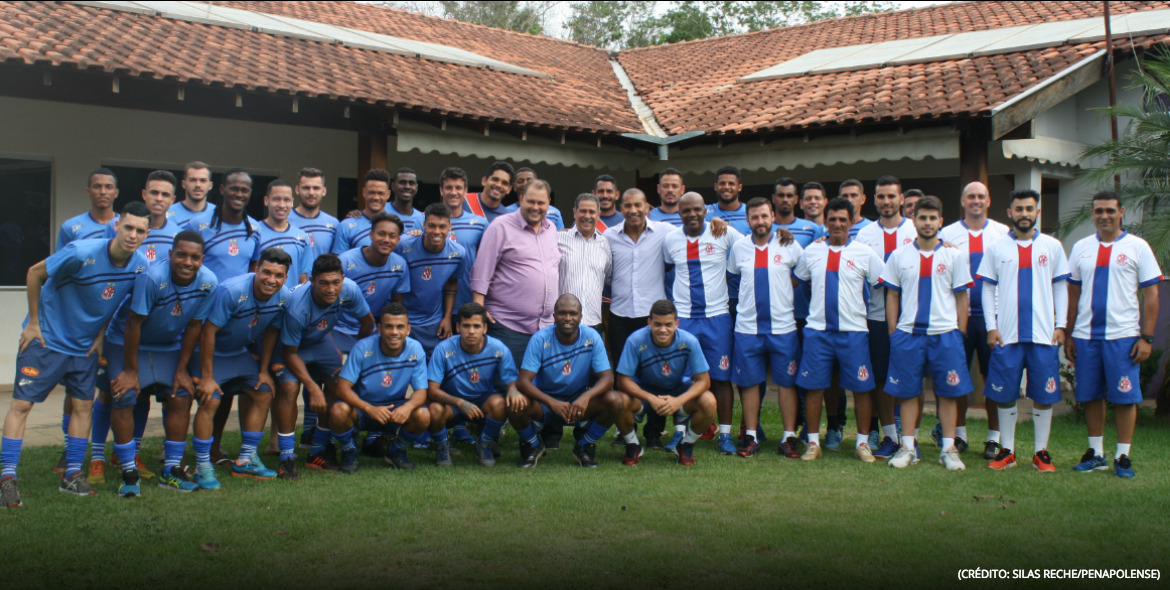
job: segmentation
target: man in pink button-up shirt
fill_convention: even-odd
[[[473,300],[486,308],[489,320],[489,334],[501,340],[511,352],[518,367],[521,362],[530,337],[540,329],[553,323],[553,308],[559,293],[559,265],[561,257],[554,224],[546,219],[551,199],[551,186],[543,180],[532,180],[524,186],[518,210],[498,217],[484,232],[470,278]]]

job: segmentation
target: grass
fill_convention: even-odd
[[[466,451],[453,469],[437,470],[430,452],[412,451],[418,470],[397,473],[368,458],[353,477],[303,470],[302,482],[240,480],[221,471],[222,491],[179,494],[146,485],[142,499],[118,499],[114,482],[100,486],[96,498],[79,498],[55,492],[56,477],[49,469],[61,449],[49,447],[25,451],[20,474],[25,507],[0,513],[3,563],[0,573],[5,589],[67,584],[97,587],[248,587],[264,585],[335,587],[535,587],[559,584],[591,588],[666,587],[770,587],[803,585],[933,587],[955,581],[959,568],[1158,568],[1167,564],[1164,540],[1170,536],[1170,427],[1156,425],[1150,412],[1142,412],[1134,452],[1138,478],[1124,482],[1110,472],[1083,474],[1071,471],[1086,446],[1084,425],[1056,418],[1050,448],[1059,472],[1041,476],[1024,463],[1012,472],[992,472],[973,450],[964,456],[969,470],[950,474],[934,461],[937,451],[927,434],[935,418],[923,417],[923,462],[904,471],[859,463],[847,449],[808,464],[775,455],[778,415],[771,407],[764,415],[771,437],[764,453],[752,459],[717,456],[712,441],[698,444],[694,468],[681,468],[664,452],[649,452],[635,469],[619,465],[620,449],[599,444],[600,469],[579,469],[569,453],[570,436],[534,470],[517,470],[515,434],[505,437],[500,465],[490,471],[477,466]],[[1156,581],[1060,581],[1060,587],[1141,586]],[[1031,449],[1031,424],[1018,427],[1019,449]],[[981,580],[961,584],[1002,587],[1024,583]],[[161,441],[148,441],[145,456],[157,455]],[[977,441],[987,425],[972,421],[971,432]],[[1055,579],[1025,583],[1056,588]],[[1111,428],[1106,437],[1109,455],[1115,438]]]

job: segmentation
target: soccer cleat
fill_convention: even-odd
[[[296,465],[295,459],[286,459],[279,462],[277,472],[277,478],[283,480],[296,481],[300,480],[299,472]]]
[[[545,452],[546,448],[543,443],[538,440],[536,446],[522,441],[519,445],[520,456],[517,465],[522,468],[531,468],[536,466],[539,460]],[[576,457],[576,450],[573,455]]]
[[[303,429],[303,430],[298,441],[298,448],[303,449],[307,449],[311,448],[313,439],[315,434],[315,427],[309,427]]]
[[[716,423],[712,423],[706,431],[700,436],[700,440],[711,440],[715,438],[718,433],[718,428]]]
[[[450,436],[450,440],[456,443],[470,444],[473,445],[477,442],[468,430],[466,424],[461,424],[453,427],[449,432]]]
[[[476,443],[476,450],[480,465],[484,467],[493,467],[496,465],[495,456],[491,444],[485,441],[480,441]]]
[[[934,426],[930,432],[930,436],[937,446],[941,448],[942,442],[942,432],[941,421]]]
[[[135,461],[136,469],[141,479],[145,479],[149,480],[155,478],[155,474],[147,469],[140,455],[135,455]]]
[[[572,452],[573,455],[581,467],[590,468],[595,468],[599,466],[596,460],[596,445],[593,443],[587,443],[584,445],[575,445]]]
[[[722,455],[733,455],[737,453],[737,450],[730,434],[731,433],[722,433],[718,435],[717,442],[718,449]]]
[[[1047,472],[1050,473],[1057,471],[1047,450],[1041,450],[1034,455],[1032,464],[1034,468],[1043,473]]]
[[[95,495],[98,493],[88,482],[83,472],[79,471],[66,478],[63,474],[59,488],[60,491],[80,496],[90,496]]]
[[[363,443],[361,454],[365,456],[379,458],[383,457],[385,455],[389,442],[387,437],[383,436],[380,436],[371,441]]]
[[[1103,456],[1098,456],[1092,448],[1089,448],[1081,458],[1081,462],[1073,467],[1074,470],[1080,472],[1089,472],[1099,470],[1104,470],[1108,469],[1108,465]]]
[[[677,457],[677,463],[684,466],[692,466],[695,462],[693,455],[694,443],[687,443],[683,442],[678,444],[675,450]]]
[[[254,455],[250,460],[242,464],[238,462],[233,463],[231,474],[237,477],[251,477],[256,479],[265,480],[271,479],[278,474],[274,471],[269,469]]]
[[[894,456],[898,450],[898,445],[889,437],[887,436],[882,439],[881,443],[877,449],[873,454],[876,459],[886,460]]]
[[[759,452],[760,444],[754,437],[748,436],[744,436],[745,440],[743,445],[737,452],[738,455],[745,458],[754,456]]]
[[[894,457],[889,460],[889,465],[894,468],[902,469],[919,462],[917,451],[913,448],[903,445],[898,450]]]
[[[317,469],[323,471],[338,471],[339,467],[337,463],[334,455],[330,454],[328,447],[326,450],[309,456],[305,462],[305,466],[313,469]]]
[[[57,462],[53,467],[53,471],[57,473],[63,473],[66,469],[68,464],[65,451],[62,452]]]
[[[995,459],[1001,447],[999,443],[995,441],[987,440],[989,441],[985,441],[985,446],[983,454],[983,458],[990,461]]]
[[[123,484],[119,487],[118,494],[121,497],[141,497],[141,488],[139,484],[140,478],[139,474],[137,470],[131,469],[121,473]]]
[[[435,442],[434,447],[436,454],[436,466],[444,467],[453,465],[451,454],[450,442]]]
[[[159,478],[158,487],[183,492],[191,492],[196,490],[200,487],[189,480],[185,472],[179,467],[172,467],[170,471],[164,471]]]
[[[559,450],[561,440],[563,437],[563,428],[555,427],[545,427],[540,433],[540,437],[546,450]],[[579,427],[574,427],[574,438],[577,438],[576,434]]]
[[[358,453],[356,449],[349,451],[343,451],[340,469],[340,473],[351,474],[355,473],[359,470],[358,457]]]
[[[834,451],[840,451],[840,445],[843,439],[843,431],[835,428],[827,429],[825,440],[823,445],[825,450]]]
[[[14,508],[22,506],[22,502],[19,494],[16,477],[14,476],[8,476],[0,480],[0,503],[6,508]]]
[[[789,437],[778,445],[778,454],[787,458],[794,459],[798,459],[802,457],[798,449],[799,447],[799,440],[795,437]]]
[[[1116,476],[1122,478],[1134,478],[1135,474],[1132,468],[1132,463],[1128,455],[1124,454],[1114,460],[1114,471]]]
[[[957,450],[960,454],[967,452],[969,448],[967,441],[960,437],[956,437],[954,443]]]
[[[673,435],[671,440],[663,446],[663,450],[667,452],[677,452],[677,447],[682,441],[685,434],[681,431],[675,431]]]
[[[868,435],[867,443],[871,449],[877,449],[881,444],[882,440],[880,432],[876,430],[871,430]]]
[[[197,465],[195,474],[193,480],[198,487],[203,490],[210,490],[219,489],[221,485],[216,476],[212,463],[201,463]]]
[[[646,443],[646,448],[650,450],[666,450],[661,439],[661,434],[650,433],[645,435]]]
[[[823,453],[819,444],[810,442],[800,459],[803,461],[813,461],[821,458]]]
[[[1002,470],[1016,467],[1016,460],[1014,454],[1011,449],[1007,449],[1001,447],[998,452],[994,460],[989,463],[990,468],[998,470]]]
[[[413,470],[415,467],[408,457],[405,449],[396,446],[392,444],[383,458],[385,463],[392,468],[403,470]]]
[[[876,460],[867,442],[863,442],[855,447],[855,454],[858,459],[866,463],[874,463]]]
[[[633,466],[639,464],[641,455],[642,457],[644,450],[640,444],[634,443],[625,445],[625,455],[622,460],[622,464],[628,466]]]
[[[105,471],[106,467],[104,460],[95,460],[90,462],[89,469],[88,479],[91,484],[101,485],[106,483]]]
[[[948,470],[965,470],[966,468],[959,455],[960,454],[956,446],[952,446],[941,453],[939,459],[939,463],[943,465]]]

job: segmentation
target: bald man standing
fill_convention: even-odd
[[[961,220],[945,227],[940,233],[940,238],[943,242],[952,244],[968,255],[968,261],[973,273],[978,269],[987,248],[995,241],[1007,237],[1010,229],[1005,224],[989,219],[990,196],[988,188],[980,182],[971,182],[963,188],[961,200],[964,216]],[[965,341],[966,359],[969,366],[974,356],[978,357],[980,372],[985,379],[988,372],[990,354],[984,317],[981,289],[972,289],[970,293],[968,331]],[[993,460],[1000,446],[998,413],[994,411],[987,411],[989,431],[985,442],[984,459]],[[962,453],[967,449],[966,413],[969,398],[962,397],[958,399],[958,416],[956,436],[956,446]],[[941,427],[939,427],[937,440],[941,440]],[[937,434],[932,430],[932,439]],[[995,302],[988,302],[991,307]]]

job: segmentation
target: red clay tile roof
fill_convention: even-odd
[[[461,48],[553,76],[550,80],[242,30],[68,4],[40,2],[4,2],[0,4],[0,62],[39,63],[129,75],[385,105],[494,122],[540,126],[563,130],[608,133],[639,132],[643,129],[602,50],[539,36],[525,35],[357,3],[341,2],[297,2],[219,3],[233,7],[285,15]]]
[[[889,13],[859,16],[793,27],[622,52],[618,57],[643,99],[655,113],[658,123],[672,135],[695,130],[720,133],[737,133],[803,129],[868,123],[973,117],[984,112],[1103,48],[1104,41],[966,59],[737,83],[740,78],[816,49],[1101,16],[1102,2],[1045,2],[967,2]],[[1112,2],[1113,14],[1169,8],[1169,2]]]

